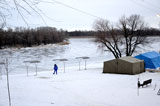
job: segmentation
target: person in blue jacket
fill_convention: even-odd
[[[58,67],[55,63],[54,65],[54,73],[52,74],[57,74]]]

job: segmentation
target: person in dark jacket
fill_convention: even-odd
[[[54,73],[52,74],[57,74],[58,67],[55,63],[54,65]]]

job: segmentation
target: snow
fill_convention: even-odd
[[[153,72],[155,73],[147,72],[136,75],[107,74],[102,74],[103,66],[103,61],[105,61],[114,58],[110,53],[101,54],[101,51],[96,48],[98,45],[92,42],[93,38],[71,38],[70,41],[70,45],[49,45],[30,48],[14,49],[9,49],[1,50],[1,54],[2,52],[4,57],[9,56],[9,53],[12,54],[12,58],[9,58],[9,68],[10,72],[9,75],[11,96],[12,106],[160,106],[160,96],[157,95],[157,93],[160,88],[160,72]],[[4,67],[1,66],[3,73],[2,79],[0,78],[0,106],[8,106],[7,86],[6,81],[6,77]],[[29,75],[27,78],[26,71],[26,65],[22,62],[28,60],[40,60],[41,62],[37,64],[38,68],[38,74],[39,75],[35,76],[35,64],[28,63],[29,71]],[[140,78],[141,84],[143,81],[152,78],[152,84],[147,87],[137,89],[137,79]],[[87,60],[87,70],[84,70],[84,60],[81,60],[81,69],[79,70],[77,57],[81,57],[83,56],[87,56],[91,58]],[[159,51],[158,50],[160,42],[156,42],[156,44],[153,44],[148,47],[146,46],[143,52],[151,50]],[[63,62],[53,61],[53,59],[60,59],[65,58],[69,60],[65,63],[66,67],[66,73],[63,72]],[[58,75],[52,75],[53,71],[52,70],[54,62],[59,65]],[[6,58],[2,57],[1,61]],[[153,46],[158,45],[155,47],[151,47]],[[139,90],[139,95],[137,94]]]

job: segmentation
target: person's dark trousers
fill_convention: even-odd
[[[57,76],[57,70],[55,70],[53,74],[56,74]]]

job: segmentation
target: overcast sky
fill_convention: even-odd
[[[74,30],[90,30],[94,29],[92,27],[94,20],[99,19],[97,18],[107,19],[114,23],[118,21],[119,18],[123,15],[130,16],[128,15],[134,14],[138,14],[144,17],[145,21],[149,24],[149,26],[157,28],[159,27],[160,17],[159,17],[155,15],[160,14],[160,0],[55,0],[36,0],[39,1],[44,1],[37,4],[38,8],[42,10],[45,15],[43,13],[42,16],[46,23],[47,24],[45,24],[42,19],[39,15],[34,14],[33,10],[32,12],[32,16],[26,14],[28,13],[24,12],[23,13],[27,22],[31,27],[44,26],[50,26],[55,27],[59,29],[62,28],[62,29],[71,31]],[[23,26],[27,27],[26,25],[18,13],[14,10],[13,11],[13,16],[7,19],[9,25],[13,27],[18,26]]]

